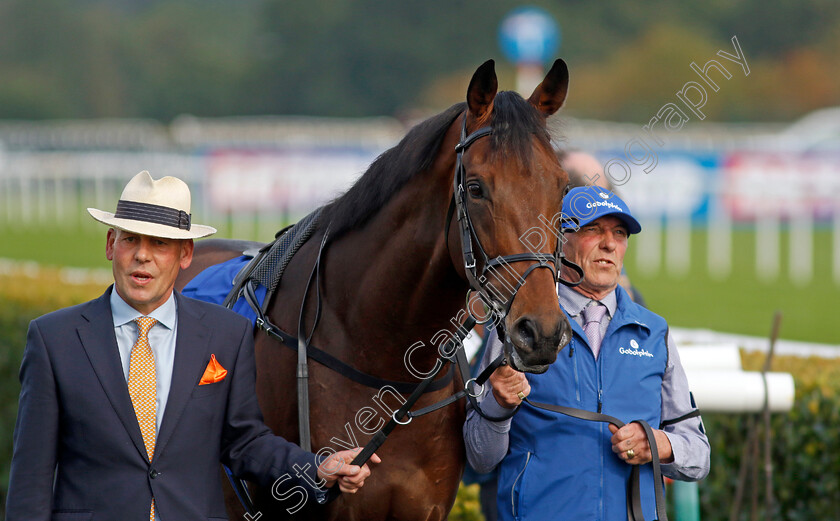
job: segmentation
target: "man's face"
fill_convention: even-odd
[[[568,259],[581,267],[584,272],[584,281],[575,290],[594,299],[600,300],[612,291],[619,282],[628,240],[627,228],[621,220],[613,216],[605,216],[583,226],[576,232],[565,234],[566,241],[562,249]],[[568,280],[575,280],[576,276],[571,271],[565,275]]]
[[[194,245],[192,240],[177,240],[146,236],[112,228],[108,230],[106,246],[106,257],[111,261],[116,290],[120,297],[142,314],[147,315],[166,301],[172,293],[175,281],[180,269],[186,269],[191,263]]]

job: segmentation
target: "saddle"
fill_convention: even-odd
[[[246,284],[253,283],[264,288],[266,292],[259,292],[258,301],[262,314],[266,313],[266,308],[271,297],[277,288],[288,264],[299,249],[311,236],[317,226],[319,217],[323,208],[321,207],[312,212],[297,223],[281,230],[275,235],[275,240],[257,251],[249,250],[243,252],[243,256],[252,258],[235,276],[222,305],[233,310],[238,303],[244,303]]]

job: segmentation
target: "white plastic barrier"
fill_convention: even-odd
[[[679,355],[687,376],[690,389],[701,412],[738,413],[759,412],[763,409],[765,381],[760,372],[744,372],[742,368],[739,348],[736,343],[718,343],[688,344],[679,346]],[[789,373],[770,372],[766,374],[769,408],[771,412],[787,412],[792,408],[795,390],[793,378]]]
[[[687,379],[697,405],[702,412],[740,413],[749,412],[758,412],[763,409],[765,380],[760,372],[751,372],[724,370],[703,370],[687,371]],[[793,407],[795,389],[793,377],[788,373],[768,372],[766,376],[769,408],[771,412],[787,412]]]
[[[709,343],[703,344],[678,345],[678,351],[681,362],[686,371],[709,370],[728,370],[739,371],[742,369],[740,353],[738,346],[734,343]]]

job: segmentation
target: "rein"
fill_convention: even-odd
[[[650,447],[652,460],[656,514],[658,521],[667,521],[661,466],[656,442],[652,427],[644,420],[635,420],[629,423],[637,423],[642,427]],[[532,401],[526,397],[521,401],[535,408],[587,421],[608,423],[620,428],[624,426],[624,422],[612,416],[587,410]],[[627,485],[627,521],[644,521],[641,503],[640,480],[640,465],[632,465],[631,473]],[[467,393],[468,400],[475,411],[484,418],[493,421],[503,421],[511,418],[518,412],[521,404],[500,416],[496,417],[485,414],[476,399],[482,392],[477,393]],[[502,352],[476,379],[476,383],[483,385],[484,381],[498,366],[505,365],[505,356]],[[701,416],[698,408],[677,418],[662,421],[659,427],[675,424],[688,419]]]
[[[348,364],[320,349],[311,345],[307,345],[307,356],[332,370],[357,383],[373,388],[391,387],[401,394],[410,394],[421,384],[414,382],[396,381],[376,377],[360,371]],[[294,351],[298,351],[298,338],[288,334],[272,323],[261,311],[257,311],[257,326],[261,329],[270,337]],[[432,383],[427,387],[426,392],[433,392],[442,389],[451,383],[454,374],[451,369],[444,377]],[[259,307],[258,300],[253,285],[249,284],[244,287],[243,295],[254,311]]]
[[[320,274],[321,258],[326,247],[329,230],[328,226],[320,245],[314,266],[306,285],[300,311],[297,337],[288,334],[270,321],[256,296],[256,280],[246,274],[225,301],[231,305],[242,295],[257,315],[256,325],[269,336],[297,352],[298,406],[301,448],[311,452],[308,389],[308,357],[351,380],[372,388],[391,387],[400,393],[410,395],[398,410],[392,412],[391,417],[354,458],[351,465],[363,466],[378,448],[382,446],[397,425],[407,425],[416,417],[431,413],[466,397],[475,411],[489,421],[501,421],[511,418],[519,409],[521,405],[498,417],[484,413],[476,399],[483,394],[484,385],[495,370],[508,362],[503,354],[492,362],[476,377],[470,377],[470,368],[463,345],[463,340],[477,323],[470,315],[442,349],[444,353],[438,358],[430,375],[418,383],[391,381],[366,374],[310,344],[321,313]],[[478,293],[483,303],[498,317],[505,317],[525,279],[537,268],[550,269],[556,281],[567,286],[577,286],[583,279],[583,268],[565,259],[559,238],[554,254],[527,252],[489,258],[476,233],[467,207],[463,155],[467,148],[477,140],[493,133],[492,127],[483,127],[467,136],[465,115],[460,140],[455,148],[456,162],[452,197],[445,222],[444,239],[448,250],[448,237],[452,216],[457,215],[465,273],[471,289]],[[505,302],[488,287],[488,274],[507,263],[534,261],[519,278],[509,299]],[[653,458],[657,516],[662,521],[667,521],[658,452],[651,427],[644,420],[636,420],[645,430]],[[526,398],[522,401],[533,407],[590,421],[607,422],[622,428],[624,424],[620,419],[599,413],[530,401]],[[453,379],[456,365],[464,383],[462,390],[429,406],[414,411],[410,410],[423,395],[447,387]],[[634,465],[628,483],[627,513],[629,521],[643,521],[639,483],[639,465]],[[316,315],[308,335],[304,335],[304,313],[307,296],[314,280],[316,288]],[[244,480],[234,478],[228,469],[228,476],[238,497],[248,513],[254,515],[254,508]],[[567,266],[579,275],[576,282],[564,280],[560,273],[560,266]],[[696,410],[679,418],[662,422],[662,426],[700,415]],[[337,485],[327,490],[327,499],[335,498],[341,491]],[[443,378],[438,377],[447,363],[454,364]],[[501,339],[504,333],[501,319],[498,326]]]

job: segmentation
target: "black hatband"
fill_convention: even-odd
[[[115,216],[117,218],[144,221],[169,226],[185,230],[190,230],[191,224],[191,215],[181,210],[163,206],[132,201],[122,200],[118,200]]]

